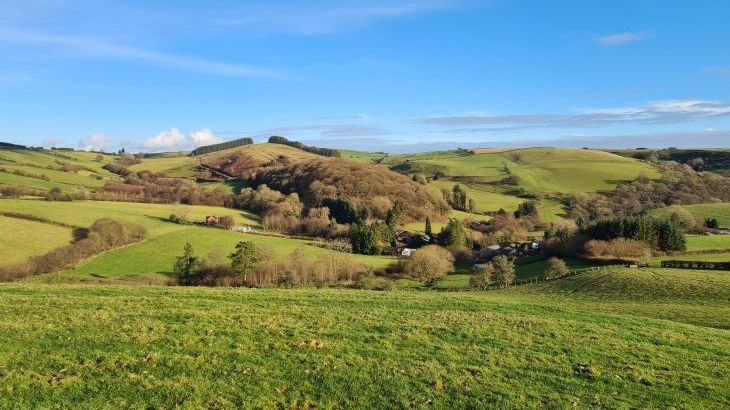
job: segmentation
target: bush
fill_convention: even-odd
[[[567,275],[569,271],[567,265],[563,260],[554,257],[550,257],[547,261],[545,270],[543,276],[547,280],[556,279]]]
[[[593,240],[588,241],[584,248],[586,255],[593,258],[614,258],[639,259],[643,260],[651,257],[651,249],[649,245],[642,241],[624,238],[617,238],[609,241]]]
[[[466,233],[458,219],[451,218],[445,227],[443,227],[438,237],[439,242],[442,246],[450,248],[461,248],[466,247],[468,243]]]
[[[351,226],[350,231],[350,239],[353,253],[369,255],[377,255],[382,253],[386,246],[390,245],[393,235],[392,231],[385,223],[379,222],[374,222],[370,223],[362,222]]]
[[[501,255],[494,258],[487,266],[491,266],[491,276],[497,286],[501,288],[507,287],[514,282],[515,276],[515,266],[513,261],[506,256]]]
[[[449,251],[437,245],[429,245],[419,249],[415,252],[403,263],[402,270],[405,274],[412,278],[427,281],[432,281],[449,273],[454,270],[454,258]]]
[[[195,255],[191,244],[187,242],[184,247],[183,255],[176,258],[176,262],[173,269],[177,276],[180,284],[184,285],[188,285],[192,284],[192,278],[198,271],[201,264],[199,258]]]
[[[223,215],[218,218],[218,221],[216,225],[217,227],[222,229],[229,230],[234,227],[235,223],[234,219],[232,216],[228,215]]]
[[[473,275],[470,279],[469,284],[470,288],[477,290],[488,290],[491,282],[491,276],[493,271],[493,267],[491,264],[487,264]]]
[[[277,277],[276,275],[275,283],[277,287],[290,289],[296,286],[299,282],[299,276],[296,272],[289,270],[278,273]]]

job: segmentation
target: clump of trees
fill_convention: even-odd
[[[686,241],[684,237],[684,228],[680,220],[669,218],[658,219],[651,216],[641,215],[637,216],[620,217],[611,220],[599,221],[589,227],[585,230],[590,238],[607,241],[619,238],[627,238],[645,242],[653,248],[663,251],[681,251],[686,249]]]
[[[181,285],[206,286],[276,287],[289,288],[300,286],[315,286],[319,287],[341,283],[355,283],[358,278],[371,277],[371,272],[365,265],[353,261],[351,257],[345,254],[329,253],[313,257],[301,249],[286,257],[278,257],[271,249],[243,241],[237,244],[234,251],[226,257],[216,253],[203,258],[196,256],[190,244],[186,244],[182,255],[176,259],[175,270]]]
[[[646,264],[651,257],[651,247],[645,242],[637,240],[624,238],[616,238],[608,241],[600,240],[591,240],[587,242],[584,249],[587,256],[593,258],[606,258],[627,259],[638,260]]]
[[[328,206],[331,214],[339,223],[352,223],[354,214],[349,209],[354,209],[358,219],[374,218],[383,219],[396,202],[401,201],[404,206],[404,218],[411,220],[423,220],[426,216],[444,215],[450,207],[442,198],[432,194],[430,190],[407,177],[378,166],[340,159],[313,158],[281,166],[261,168],[250,181],[253,186],[265,185],[284,194],[297,193],[306,208]],[[347,201],[349,205],[343,202],[335,204],[339,201]],[[344,212],[340,213],[340,204]]]
[[[578,194],[570,199],[570,213],[572,218],[577,221],[579,225],[585,226],[599,220],[636,215],[648,210],[662,208],[672,205],[684,205],[702,203],[725,202],[730,201],[730,178],[709,172],[697,172],[687,165],[670,162],[661,164],[662,178],[654,180],[641,176],[632,182],[620,184],[611,193],[603,194]]]
[[[349,234],[353,253],[368,255],[377,255],[382,254],[385,248],[390,245],[393,240],[394,231],[386,223],[379,221],[363,221],[351,226]]]
[[[146,231],[144,227],[135,224],[104,218],[96,221],[88,229],[77,229],[75,233],[78,239],[71,244],[50,251],[43,255],[31,257],[28,261],[18,264],[0,267],[0,280],[4,281],[13,280],[33,275],[54,272],[72,266],[82,260],[114,248],[143,240],[146,235]]]
[[[514,261],[506,256],[501,255],[496,257],[489,262],[480,270],[470,278],[470,288],[478,290],[484,290],[488,289],[492,286],[503,288],[507,287],[513,283],[515,279],[515,268]]]
[[[335,149],[323,148],[312,146],[308,146],[300,142],[288,140],[287,138],[279,136],[271,136],[268,141],[269,143],[276,144],[286,145],[311,153],[327,157],[341,157],[341,153]]]
[[[467,194],[459,184],[455,184],[451,191],[444,189],[441,190],[444,200],[454,209],[467,212],[474,212],[476,205],[476,203],[473,198],[468,198]]]
[[[706,218],[704,222],[705,227],[712,229],[719,229],[720,227],[718,220],[715,218]]]
[[[253,144],[253,140],[247,137],[215,144],[199,147],[192,151],[190,155],[195,156],[201,155],[213,152],[234,148],[241,146]]]
[[[437,245],[428,245],[419,249],[407,259],[403,262],[400,271],[408,277],[424,281],[429,283],[449,273],[454,271],[454,257],[449,251]]]

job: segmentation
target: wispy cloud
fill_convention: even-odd
[[[730,116],[730,102],[724,102],[700,100],[666,100],[653,102],[640,106],[635,106],[586,110],[575,114],[530,114],[508,115],[462,115],[415,118],[409,120],[410,123],[450,128],[450,132],[503,132],[534,128],[589,128],[600,127],[618,124],[660,124],[685,123],[703,119]]]
[[[718,74],[723,75],[730,76],[730,65],[726,65],[728,66],[717,66],[704,68],[702,71],[703,74]]]
[[[622,32],[624,33],[619,33],[603,36],[596,39],[599,44],[607,46],[614,46],[621,45],[629,43],[637,42],[645,40],[648,37],[644,34],[629,32]]]
[[[295,137],[300,136],[306,136],[315,133],[318,137],[325,138],[367,137],[373,136],[390,134],[391,132],[378,126],[355,124],[310,124],[308,125],[297,125],[277,127],[255,133],[253,135],[276,135],[291,136]]]
[[[458,5],[461,1],[436,0],[402,1],[398,2],[381,0],[364,0],[360,1],[330,1],[323,4],[313,4],[309,2],[304,2],[299,5],[293,5],[288,3],[277,6],[270,2],[247,4],[237,12],[229,10],[226,17],[218,19],[218,23],[233,27],[237,27],[262,32],[271,32],[302,35],[320,35],[349,30],[370,25],[382,20],[400,18],[421,13],[430,12],[452,8]],[[229,17],[237,14],[243,15],[246,17]]]
[[[61,51],[73,56],[85,58],[92,58],[122,60],[153,64],[169,68],[215,75],[252,78],[284,79],[288,76],[280,71],[239,64],[234,64],[198,59],[171,54],[135,47],[116,44],[95,38],[87,37],[70,36],[4,28],[0,28],[0,43],[11,44],[19,44],[34,47],[45,47],[53,52]]]

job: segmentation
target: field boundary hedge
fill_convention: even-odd
[[[695,269],[700,270],[726,270],[730,271],[730,262],[722,262],[700,261],[693,261],[671,260],[666,260],[661,262],[661,267],[664,268]]]

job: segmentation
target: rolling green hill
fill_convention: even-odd
[[[648,405],[659,408],[724,408],[730,405],[729,373],[730,339],[728,328],[728,275],[701,272],[625,270],[485,293],[429,292],[378,292],[337,289],[275,290],[13,284],[0,285],[0,324],[4,337],[0,339],[0,372],[3,382],[0,407],[178,407],[191,408],[230,407],[296,408],[311,407],[339,408],[360,407],[510,408],[577,407],[636,408]]]
[[[620,182],[633,180],[641,174],[654,179],[660,176],[657,169],[638,160],[596,150],[540,148],[521,149],[491,149],[450,151],[381,157],[381,164],[399,172],[422,175],[426,177],[441,176],[429,184],[435,189],[452,189],[457,182],[476,203],[476,212],[493,212],[502,208],[508,211],[514,211],[520,203],[526,201],[523,194],[539,195],[543,197],[538,206],[542,221],[549,222],[561,217],[565,212],[561,203],[553,197],[565,194],[610,190]],[[353,158],[368,158],[362,154],[354,153]]]
[[[237,224],[247,224],[259,230],[259,218],[249,212],[224,208],[201,206],[113,202],[101,201],[50,202],[41,200],[8,200],[0,200],[0,212],[16,212],[40,216],[56,222],[79,226],[90,226],[96,219],[109,218],[138,224],[148,229],[148,240],[107,252],[83,263],[79,267],[57,275],[40,276],[34,279],[40,281],[68,281],[112,279],[117,280],[132,280],[163,279],[169,275],[176,257],[181,253],[185,242],[190,242],[201,257],[211,252],[230,253],[238,241],[244,240],[266,246],[281,255],[286,255],[301,247],[305,247],[310,255],[333,252],[316,246],[313,241],[277,236],[268,236],[253,234],[243,234],[212,228],[172,224],[165,219],[172,213],[185,214],[191,221],[202,221],[206,215],[233,215]],[[47,246],[36,243],[42,237],[44,226],[39,226],[35,235],[25,234],[12,237],[14,246],[29,249],[24,253],[19,253],[17,259],[42,253],[54,247],[49,246],[59,241],[49,241]],[[353,259],[377,268],[382,268],[393,262],[394,257],[353,255]],[[39,224],[49,226],[49,233],[59,236],[53,229],[55,225]],[[5,224],[7,218],[2,218],[0,223]]]
[[[101,168],[115,158],[111,155],[80,151],[59,151],[19,149],[0,149],[0,184],[18,185],[45,190],[58,187],[67,192],[73,192],[83,187],[91,189],[101,187],[108,181],[117,179],[119,177]]]

